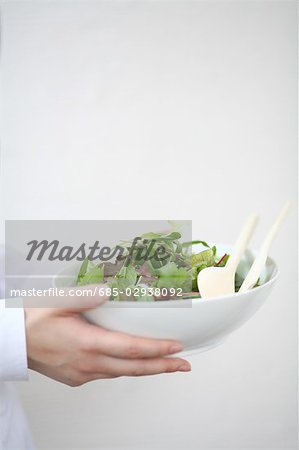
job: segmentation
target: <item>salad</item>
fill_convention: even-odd
[[[181,233],[177,231],[167,233],[144,233],[137,239],[120,242],[117,247],[121,250],[121,255],[117,256],[114,262],[105,262],[95,263],[87,258],[83,261],[76,280],[77,287],[92,284],[106,284],[109,289],[110,300],[117,301],[127,300],[138,301],[151,301],[193,298],[201,298],[197,283],[197,274],[205,268],[213,266],[224,267],[228,260],[229,254],[218,254],[216,246],[210,246],[207,242],[199,240],[180,243]],[[243,282],[243,278],[236,274],[235,281],[235,291],[237,292]],[[201,252],[192,252],[193,246],[201,244]],[[157,257],[164,252],[164,257]]]

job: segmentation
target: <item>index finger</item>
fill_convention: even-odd
[[[168,355],[180,352],[183,348],[181,344],[175,340],[148,338],[136,336],[120,332],[114,332],[92,325],[93,331],[89,336],[91,345],[90,348],[93,351],[120,358],[130,358],[134,359],[139,358],[151,358]]]

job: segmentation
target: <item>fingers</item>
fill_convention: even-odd
[[[116,358],[102,355],[91,360],[88,366],[84,369],[89,372],[89,378],[95,377],[98,378],[104,373],[110,377],[127,376],[137,376],[152,375],[164,373],[169,373],[178,371],[187,372],[191,370],[190,364],[185,360],[178,358],[159,358],[137,359],[128,359]]]
[[[120,358],[138,359],[139,358],[153,358],[172,354],[180,352],[182,349],[182,345],[175,341],[171,340],[153,339],[134,336],[125,333],[108,331],[98,327],[92,326],[93,330],[93,335],[89,334],[90,344],[93,350],[98,353],[98,352],[115,357]]]

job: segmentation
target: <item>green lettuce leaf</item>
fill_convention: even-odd
[[[158,279],[155,285],[159,288],[181,288],[184,290],[186,289],[190,291],[192,279],[192,275],[190,270],[182,267],[178,268],[174,262],[169,262],[164,266],[160,269],[156,271],[159,278]]]
[[[84,275],[81,275],[79,280],[79,275],[78,277],[79,281],[77,281],[77,285],[80,286],[92,284],[99,284],[104,283],[104,270],[103,265],[100,266],[96,265],[98,266],[94,266],[89,270],[86,269]],[[82,272],[83,274],[83,269]]]

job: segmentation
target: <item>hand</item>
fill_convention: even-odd
[[[92,300],[84,299],[89,302],[82,307],[81,302],[79,307],[57,308],[25,308],[25,317],[28,363],[29,368],[70,386],[78,386],[90,381],[103,378],[112,378],[122,376],[138,376],[180,371],[186,372],[191,370],[190,364],[181,358],[164,357],[181,351],[183,347],[177,342],[169,340],[152,339],[133,336],[118,332],[112,332],[91,324],[84,319],[80,312],[100,305],[105,299],[93,296]],[[82,302],[82,297],[78,301]]]

